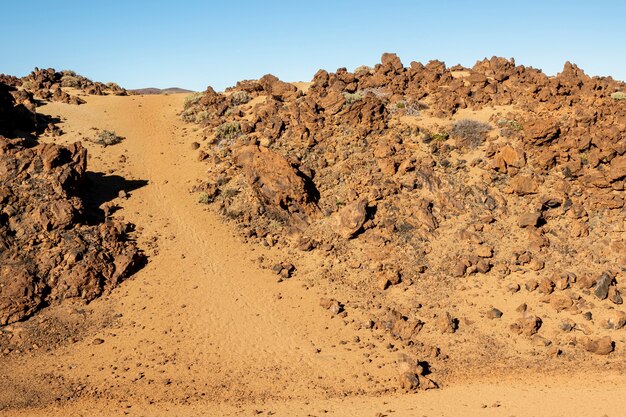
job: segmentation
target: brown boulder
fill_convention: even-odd
[[[367,219],[367,199],[362,198],[347,205],[337,213],[337,223],[336,230],[339,235],[346,239],[353,237],[361,228]]]
[[[611,353],[614,349],[614,344],[612,340],[609,336],[605,336],[598,339],[592,340],[588,340],[584,345],[585,349],[590,352],[595,354],[602,355],[607,355]]]
[[[283,156],[266,148],[253,145],[243,147],[236,152],[235,161],[238,166],[242,168],[248,183],[260,201],[269,209],[283,217],[298,214],[300,221],[305,221],[307,216],[315,211],[307,191],[307,183]]]

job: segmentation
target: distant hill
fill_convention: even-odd
[[[194,91],[185,89],[174,87],[172,88],[161,89],[157,88],[148,88],[129,90],[131,93],[140,95],[163,94],[192,93]]]

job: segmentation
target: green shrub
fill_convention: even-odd
[[[622,100],[626,99],[626,93],[622,92],[615,92],[611,94],[611,98],[612,98],[615,100]]]
[[[476,147],[482,144],[486,140],[487,134],[491,129],[490,124],[468,119],[463,119],[453,123],[450,133],[450,137],[458,139],[462,145],[467,145],[471,147]]]
[[[225,122],[216,128],[215,137],[217,141],[230,140],[236,139],[238,137],[242,134],[241,127],[239,122]]]
[[[349,106],[350,105],[356,102],[363,100],[364,96],[362,92],[358,91],[354,93],[348,93],[344,92],[343,95],[345,99],[345,104]]]
[[[184,108],[187,109],[192,106],[194,106],[199,103],[199,102],[203,96],[203,92],[197,92],[187,96],[184,101]]]
[[[362,65],[354,69],[354,74],[358,74],[365,73],[372,74],[374,73],[374,69],[372,67],[364,65]]]
[[[117,144],[121,142],[123,138],[117,135],[116,135],[114,131],[103,130],[98,133],[98,135],[91,141],[97,144],[104,146],[104,147]]]
[[[235,91],[237,92],[232,93],[231,97],[233,106],[236,106],[248,103],[252,98],[248,92],[244,91]]]
[[[448,139],[450,135],[448,133],[444,132],[437,132],[439,133],[431,134],[430,137],[430,141],[440,142],[444,142]]]
[[[511,120],[502,118],[504,119],[502,119],[498,120],[497,125],[503,128],[507,128],[515,131],[519,131],[523,130],[523,126],[518,122],[515,120],[511,119]]]
[[[61,82],[61,86],[63,87],[76,88],[80,88],[81,86],[81,79],[75,76],[71,76],[67,75],[69,76],[63,76]]]
[[[419,116],[422,106],[419,102],[415,101],[415,102],[400,100],[395,105],[395,109],[390,109],[394,112],[398,112],[403,114],[407,116]]]
[[[204,192],[203,192],[198,195],[198,203],[203,204],[209,204],[213,202],[214,200],[208,193]]]

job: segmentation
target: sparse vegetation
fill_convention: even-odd
[[[360,67],[355,68],[354,73],[356,74],[363,73],[367,73],[371,74],[375,71],[374,70],[372,67],[364,65],[358,66]]]
[[[236,106],[248,103],[252,98],[248,92],[244,91],[236,91],[231,96],[233,105]]]
[[[203,192],[198,195],[198,203],[203,204],[210,204],[212,201],[213,203],[213,199],[208,193],[204,192]]]
[[[364,96],[363,92],[358,91],[354,93],[348,93],[344,92],[343,95],[345,99],[346,103],[344,103],[348,106],[351,105],[356,102],[363,100]]]
[[[611,94],[611,98],[612,98],[615,100],[622,100],[626,99],[626,93],[622,92],[615,92]]]
[[[192,106],[194,106],[199,103],[204,94],[201,92],[197,92],[187,96],[184,101],[184,108],[187,109]]]
[[[119,136],[113,131],[103,130],[98,133],[98,135],[91,141],[97,144],[104,146],[104,147],[114,145],[120,143],[123,139],[123,137]]]
[[[242,134],[241,127],[239,122],[225,122],[216,128],[215,135],[215,139],[220,142],[226,140],[232,140],[238,138]]]
[[[67,75],[69,76],[64,76],[61,81],[61,87],[80,88],[81,86],[81,81],[78,77],[74,76],[71,76]]]
[[[505,118],[498,120],[497,124],[499,127],[504,128],[510,129],[515,131],[519,131],[523,130],[523,126],[520,123],[513,119],[503,119]]]
[[[472,147],[480,146],[486,140],[487,134],[492,128],[489,124],[469,119],[463,119],[453,123],[450,133],[450,137],[454,138],[460,141],[460,144]]]
[[[409,116],[419,116],[420,111],[423,107],[419,102],[415,101],[416,102],[401,100],[396,103],[394,108],[393,106],[391,110],[393,112],[398,112],[404,115]]]

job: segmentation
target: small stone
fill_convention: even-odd
[[[462,261],[458,261],[455,265],[452,271],[452,275],[455,277],[461,277],[465,275],[467,268],[466,264]]]
[[[607,320],[607,327],[616,330],[618,330],[626,326],[626,312],[618,310],[613,310]]]
[[[620,293],[615,286],[611,286],[609,289],[608,294],[608,299],[615,304],[620,305],[623,303],[623,300]]]
[[[520,285],[516,283],[512,283],[507,286],[507,290],[512,293],[516,293],[520,291]]]
[[[118,193],[118,198],[122,199],[126,199],[128,196],[128,195],[125,190],[120,190]]]
[[[532,336],[537,333],[540,328],[542,324],[542,320],[537,316],[531,316],[524,317],[519,319],[510,326],[512,331],[518,334],[528,336]]]
[[[532,343],[538,346],[549,347],[552,343],[549,339],[545,338],[542,336],[536,334],[531,337],[531,339]]]
[[[550,305],[558,312],[565,310],[572,307],[573,301],[570,296],[562,294],[553,294],[550,298]]]
[[[486,317],[490,319],[497,319],[501,318],[503,314],[500,310],[496,308],[492,308],[487,312]]]
[[[193,150],[197,150],[200,146],[201,145],[197,142],[195,141],[191,143],[191,149]]]
[[[537,289],[539,285],[537,281],[533,279],[531,280],[530,280],[525,283],[525,287],[528,292],[532,292],[536,290]]]
[[[597,280],[593,277],[589,275],[588,275],[581,277],[578,281],[578,285],[583,289],[589,289],[593,287],[596,284]]]
[[[491,258],[493,255],[493,248],[489,246],[481,245],[476,249],[475,254],[478,256],[482,258]]]
[[[388,278],[384,275],[379,275],[377,281],[377,286],[379,290],[383,291],[387,289],[391,283],[389,282]]]
[[[563,290],[567,289],[570,285],[571,283],[575,282],[575,275],[573,281],[571,279],[569,274],[567,273],[563,273],[554,281],[556,290]]]
[[[590,352],[595,354],[602,355],[607,355],[614,350],[614,344],[612,340],[609,336],[605,336],[595,340],[590,340],[585,343],[585,349]]]
[[[536,259],[533,258],[529,264],[528,266],[529,268],[530,269],[534,271],[538,271],[543,269],[545,265],[543,261]]]
[[[596,284],[596,288],[594,292],[597,298],[603,300],[607,298],[609,290],[609,287],[613,280],[613,277],[608,274],[607,272],[603,272],[600,278]]]
[[[480,259],[476,265],[477,269],[478,272],[483,273],[487,273],[491,269],[491,265],[490,264],[487,260],[483,259]]]
[[[411,372],[405,372],[400,375],[399,379],[400,385],[403,389],[408,390],[414,390],[418,388],[419,388],[419,380],[417,376],[413,373]]]
[[[545,294],[550,294],[553,292],[555,284],[554,283],[551,279],[547,277],[544,277],[540,280],[538,288],[540,293]]]
[[[104,340],[100,338],[95,338],[92,343],[92,345],[99,345],[104,343]]]
[[[576,324],[573,320],[569,319],[565,319],[560,323],[559,327],[562,331],[569,332],[573,330],[576,326]]]
[[[592,319],[592,312],[589,311],[582,314],[583,318],[589,321],[593,320]]]
[[[458,321],[453,319],[450,313],[446,312],[446,313],[440,316],[436,321],[436,326],[441,333],[455,333],[457,326]]]
[[[527,311],[528,307],[526,303],[521,303],[516,309],[517,312],[524,313]]]
[[[520,216],[518,220],[518,226],[522,228],[529,227],[536,227],[541,217],[541,213],[539,212],[534,212],[532,213],[526,213]]]

